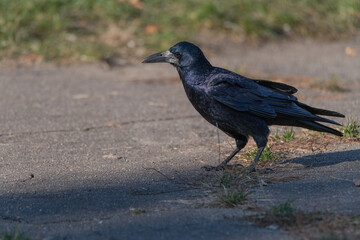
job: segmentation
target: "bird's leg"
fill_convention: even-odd
[[[256,171],[256,167],[257,163],[259,160],[263,151],[265,148],[265,146],[261,147],[260,146],[255,157],[252,164],[249,168],[249,170],[248,168],[249,172],[253,172]]]
[[[222,170],[226,168],[227,167],[227,163],[245,146],[247,142],[248,141],[246,137],[244,137],[236,139],[236,143],[237,147],[226,159],[217,166],[216,167],[207,165],[202,167],[203,168],[207,171],[215,170],[216,171]],[[241,163],[240,165],[242,166]]]
[[[216,171],[222,170],[226,168],[227,164],[240,150],[239,148],[236,148],[225,160],[215,167],[216,166],[212,166],[208,165],[201,167],[207,171],[215,170]]]

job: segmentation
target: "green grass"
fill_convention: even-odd
[[[22,233],[20,233],[16,231],[14,233],[8,234],[0,235],[0,240],[31,240],[30,238],[26,236]]]
[[[131,208],[129,209],[130,213],[137,215],[140,214],[144,214],[148,212],[144,209],[138,208]]]
[[[358,233],[359,225],[352,221],[359,219],[359,216],[350,217],[344,214],[336,214],[328,212],[308,212],[293,208],[290,199],[285,202],[274,206],[270,210],[265,212],[266,213],[244,217],[247,220],[257,223],[261,226],[266,227],[272,225],[277,226],[294,234],[298,239],[307,239],[308,236],[312,236],[312,239],[322,239],[326,240],[335,239],[358,239]]]
[[[281,139],[280,134],[279,136],[279,132],[277,129],[276,132],[274,135],[274,140],[276,141],[280,141]]]
[[[328,79],[327,79],[324,81],[319,81],[315,80],[312,84],[312,87],[322,89],[333,92],[344,92],[348,91],[348,89],[342,86],[341,81],[340,83],[339,76],[337,75],[333,75]]]
[[[336,75],[332,75],[330,79],[329,79],[327,83],[325,83],[325,89],[326,89],[333,92],[342,92],[346,90],[347,89],[343,88],[339,82],[339,77]]]
[[[248,198],[248,192],[244,192],[244,191],[239,190],[237,191],[229,192],[229,193],[222,195],[218,197],[220,202],[225,206],[228,207],[236,207],[236,206],[244,204],[245,202]]]
[[[296,219],[295,215],[295,211],[293,207],[291,206],[292,202],[291,200],[287,200],[286,202],[276,205],[271,208],[271,212],[277,222],[280,222],[285,224],[290,225],[294,223]]]
[[[205,0],[199,1],[193,0],[175,1],[145,0],[141,1],[117,0],[30,0],[1,0],[0,5],[0,58],[12,58],[33,53],[42,56],[47,60],[55,60],[94,61],[111,56],[115,54],[130,55],[139,57],[144,55],[144,48],[151,51],[166,49],[177,41],[188,39],[193,40],[197,34],[203,30],[208,30],[218,33],[228,33],[243,37],[251,41],[277,39],[286,36],[302,37],[339,38],[352,35],[357,32],[360,26],[360,2],[356,0],[294,0],[290,1],[276,0],[237,0],[221,1]]]
[[[270,225],[275,224],[279,226],[292,226],[296,224],[301,222],[303,224],[313,221],[316,217],[316,213],[306,213],[295,209],[292,205],[293,200],[288,200],[283,203],[282,203],[275,205],[268,211],[263,215],[259,215],[254,219],[258,221],[262,224],[266,225]]]
[[[350,240],[349,238],[345,238],[341,236],[335,236],[329,235],[331,236],[325,236],[321,237],[321,240]]]
[[[254,220],[263,226],[275,225],[285,227],[293,226],[297,223],[307,224],[308,222],[312,222],[316,216],[316,214],[309,213],[305,213],[297,210],[293,208],[291,199],[286,201],[286,202],[275,205],[268,211],[263,214],[255,215],[250,217],[251,220]]]
[[[263,152],[259,160],[261,162],[275,161],[279,159],[281,157],[270,150],[272,149],[268,147],[266,147]],[[253,149],[244,154],[247,160],[253,160],[255,157],[258,150],[259,149]]]
[[[295,132],[293,128],[293,127],[289,128],[286,128],[284,132],[280,135],[278,130],[276,130],[276,131],[273,137],[274,137],[274,140],[277,141],[283,140],[284,141],[290,141],[295,139]]]
[[[295,133],[292,127],[290,129],[286,128],[285,132],[282,135],[282,139],[285,141],[290,141],[294,139],[295,137]]]
[[[360,123],[357,121],[359,120],[351,119],[351,117],[343,128],[344,134],[347,137],[360,137]]]
[[[232,170],[224,170],[218,173],[216,178],[217,180],[214,186],[224,188],[222,187],[228,188],[237,187],[243,184],[244,180],[248,180],[247,179],[246,169],[234,169]]]
[[[219,186],[223,186],[227,188],[231,186],[236,178],[236,174],[235,174],[232,172],[226,171],[222,171],[221,174],[220,173],[218,180],[219,178]]]
[[[272,205],[271,209],[259,214],[245,216],[244,219],[254,223],[256,223],[263,227],[276,226],[281,228],[293,234],[295,234],[296,238],[303,239],[307,239],[309,235],[314,239],[322,239],[326,240],[335,239],[358,239],[358,234],[360,223],[360,216],[350,216],[345,214],[316,211],[317,212],[309,212],[293,207],[293,200],[288,200],[284,202],[273,206]]]

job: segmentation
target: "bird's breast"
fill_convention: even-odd
[[[206,92],[205,88],[200,86],[184,86],[188,98],[195,109],[207,120],[212,123],[213,118],[211,117],[213,116],[216,103],[215,100],[210,98]]]

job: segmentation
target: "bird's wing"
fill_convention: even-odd
[[[280,91],[285,93],[292,94],[296,93],[297,91],[297,89],[296,88],[286,84],[277,82],[270,81],[266,80],[254,79],[253,81],[257,82],[256,83],[265,87]]]
[[[207,94],[221,103],[235,110],[242,112],[247,112],[259,117],[266,118],[275,118],[278,116],[289,118],[293,118],[305,120],[329,122],[336,124],[336,122],[315,115],[297,105],[297,98],[293,95],[271,89],[257,84],[253,81],[244,77],[221,74],[212,77],[208,83],[207,88]]]

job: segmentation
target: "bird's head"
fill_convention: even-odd
[[[200,48],[193,44],[188,42],[179,42],[173,46],[168,50],[151,55],[144,59],[141,63],[150,63],[165,62],[169,63],[178,68],[190,67],[196,64],[201,63],[208,63]]]

